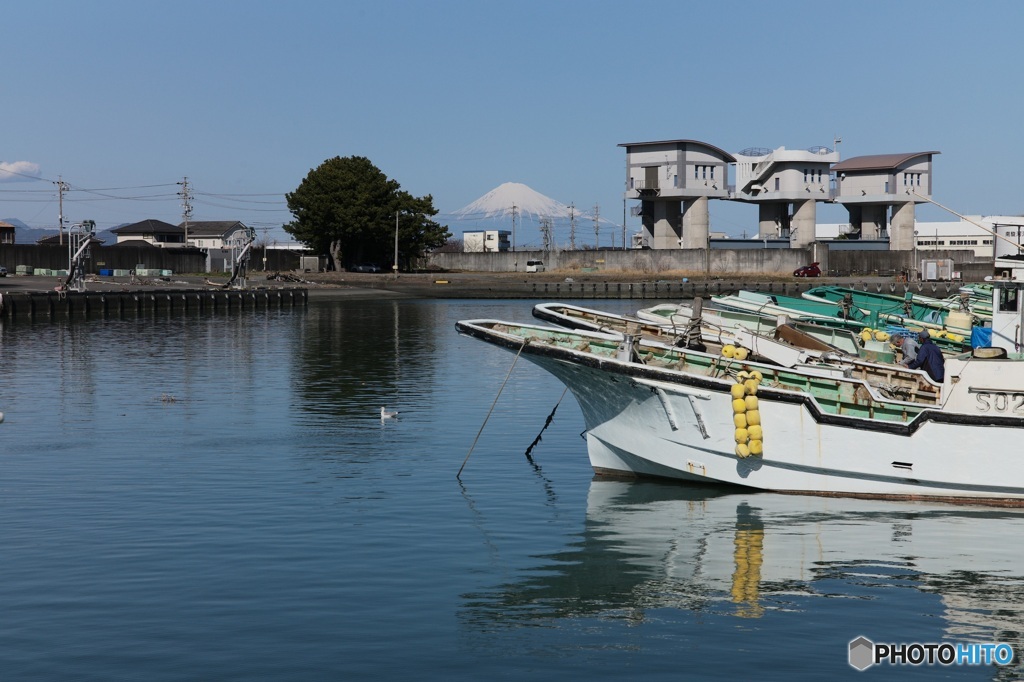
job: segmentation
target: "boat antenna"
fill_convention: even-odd
[[[962,220],[970,223],[999,239],[1002,239],[1017,248],[1018,252],[1023,248],[1021,244],[1016,242],[1011,239],[992,230],[976,221],[958,213],[955,211],[926,196],[920,194],[915,190],[910,190],[914,195],[956,216]]]

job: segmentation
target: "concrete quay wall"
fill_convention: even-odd
[[[976,257],[972,251],[895,251],[831,250],[819,243],[802,249],[755,248],[600,251],[525,251],[490,253],[434,253],[427,256],[426,267],[437,270],[459,272],[502,273],[525,272],[527,260],[542,260],[547,271],[589,271],[654,274],[666,272],[683,273],[692,276],[724,276],[751,275],[789,277],[797,268],[812,262],[818,262],[824,273],[831,276],[888,275],[906,273],[912,277],[919,267],[922,259],[951,259],[965,281],[979,280],[992,272],[992,258]]]
[[[674,271],[713,275],[732,272],[755,272],[765,274],[789,275],[797,268],[810,262],[810,249],[766,249],[732,250],[682,249],[678,250],[576,251],[525,251],[490,253],[433,253],[426,258],[428,267],[442,270],[503,273],[524,272],[528,260],[542,260],[547,270],[569,270],[594,269],[605,271],[651,273]]]
[[[174,289],[68,292],[10,291],[0,295],[0,319],[50,319],[152,313],[223,312],[249,311],[306,306],[309,293],[304,289],[287,289],[213,290],[191,289]]]
[[[470,285],[453,280],[438,280],[433,283],[404,283],[399,286],[382,283],[381,286],[417,298],[478,299],[519,299],[553,301],[575,299],[615,299],[664,300],[677,301],[731,294],[741,290],[800,297],[802,293],[820,285],[835,284],[863,291],[890,294],[903,297],[908,291],[937,298],[944,298],[958,293],[960,282],[895,282],[892,278],[856,281],[815,278],[785,281],[729,279],[717,279],[634,281],[540,281],[496,279],[492,282],[476,281]]]

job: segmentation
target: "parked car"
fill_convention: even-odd
[[[818,262],[815,262],[796,269],[792,274],[796,277],[819,277],[822,273]]]
[[[543,261],[539,260],[528,260],[526,266],[526,272],[530,273],[545,272],[545,267]]]
[[[351,272],[366,273],[377,273],[381,272],[380,267],[375,264],[358,264],[349,269]]]
[[[0,266],[0,277],[6,277],[8,273],[6,267],[2,266]]]

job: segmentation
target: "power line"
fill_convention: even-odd
[[[236,195],[221,195],[205,193],[200,193],[196,192],[194,195],[199,196],[203,196],[216,198],[243,204],[286,204],[283,196],[277,195],[265,195],[268,196],[280,196],[279,200],[275,201],[266,201],[254,200],[236,199],[230,198]]]
[[[161,184],[157,184],[133,186],[121,187],[99,188],[75,188],[76,190],[81,191],[93,192],[100,191],[118,191],[130,189],[147,189],[161,187],[174,187],[178,183],[165,183]]]
[[[201,201],[197,200],[195,203],[206,206],[210,206],[220,208],[224,208],[238,210],[243,210],[249,212],[279,212],[288,211],[287,207],[277,208],[279,209],[263,208],[247,208],[241,209],[236,206],[225,205],[207,201]]]
[[[271,197],[271,196],[284,198],[286,193],[223,193],[194,192],[198,195],[212,196],[222,198],[241,196],[264,196]]]
[[[5,168],[0,167],[0,172],[2,172],[36,181],[47,181],[46,179],[39,176],[35,176],[22,173]]]
[[[114,196],[99,194],[93,197],[76,197],[74,201],[81,202],[118,201],[140,201],[145,202],[173,200],[178,194],[172,193],[168,194],[133,196]],[[71,192],[79,191],[72,188]]]

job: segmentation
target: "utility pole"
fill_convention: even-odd
[[[544,252],[547,252],[551,250],[551,231],[552,225],[550,217],[543,217],[540,221],[540,230],[542,235]]]
[[[599,208],[599,204],[595,204],[594,209],[593,217],[594,221],[595,243],[595,251],[599,246],[599,233],[600,227]]]
[[[570,251],[575,251],[575,209],[574,204],[570,204],[570,222],[569,245]]]
[[[68,184],[62,181],[62,176],[59,176],[58,180],[55,184],[57,185],[59,194],[59,244],[63,246],[63,225],[64,221],[63,206],[63,196],[65,192],[70,190]]]
[[[268,242],[267,236],[270,228],[265,227],[262,228],[263,232],[263,271],[266,272],[267,270],[267,266],[268,256],[267,258]]]
[[[188,247],[188,237],[189,219],[192,214],[191,195],[189,184],[187,176],[185,176],[182,183],[177,183],[183,187],[177,195],[182,198],[184,233],[184,246]]]
[[[514,254],[516,249],[516,229],[517,207],[513,202],[512,207],[512,238],[511,249]],[[514,272],[518,270],[518,262],[514,255]]]
[[[627,201],[624,197],[623,202],[623,212],[622,235],[622,247],[624,251],[626,248],[626,239],[627,223],[626,219],[627,213]]]
[[[517,208],[515,204],[513,203],[511,211],[512,211],[512,238],[511,249],[514,253],[516,249],[516,228]]]

